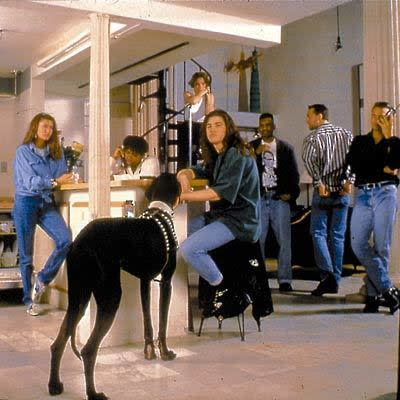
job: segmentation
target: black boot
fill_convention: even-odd
[[[221,288],[217,289],[214,301],[214,316],[220,319],[235,317],[244,312],[247,307],[252,303],[250,296],[242,289],[236,288]]]
[[[382,295],[384,299],[387,306],[389,307],[391,314],[394,314],[399,308],[400,304],[399,300],[400,294],[398,289],[394,286],[390,287],[386,292],[382,293]]]
[[[367,296],[365,306],[363,310],[363,313],[378,313],[379,311],[380,301],[378,296]]]
[[[213,316],[214,316],[215,310],[215,304],[214,299],[215,301],[216,288],[212,286],[211,285],[212,290],[209,291],[208,296],[207,298],[203,300],[202,309],[202,317],[205,318],[209,318]]]
[[[311,293],[311,295],[316,296],[321,296],[326,293],[331,293],[335,294],[338,293],[338,285],[333,275],[329,274],[328,276],[321,280],[319,284],[316,289],[314,289]]]

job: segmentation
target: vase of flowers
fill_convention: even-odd
[[[62,140],[62,147],[67,166],[68,170],[68,172],[71,172],[74,166],[81,166],[82,162],[79,157],[83,151],[84,146],[80,143],[75,141],[72,142],[72,145],[66,146],[64,144],[64,137]]]

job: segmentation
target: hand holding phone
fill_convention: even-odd
[[[393,134],[393,119],[392,114],[387,115],[387,114],[378,116],[378,118],[377,122],[381,131],[381,132],[386,139],[390,138]]]
[[[113,155],[111,156],[115,159],[124,158],[123,151],[123,146],[118,146],[114,151]]]

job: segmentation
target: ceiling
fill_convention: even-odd
[[[282,26],[295,21],[350,1],[351,0],[222,0],[216,1],[210,0],[206,1],[198,0],[160,0],[158,1],[177,4],[196,9],[206,9],[210,11],[232,16],[239,16],[257,22],[266,22],[276,24]]]
[[[12,70],[24,70],[64,45],[80,33],[90,28],[89,15],[92,11],[110,14],[112,21],[121,22],[129,26],[141,25],[139,29],[133,30],[119,39],[110,41],[110,72],[115,71],[185,42],[189,43],[152,60],[115,75],[112,80],[112,87],[157,70],[230,43],[242,44],[239,33],[236,37],[226,34],[230,30],[235,33],[242,20],[249,26],[267,26],[271,24],[281,26],[347,2],[350,0],[235,0],[217,1],[189,0],[185,1],[157,0],[46,0],[1,0],[0,5],[0,77],[12,77]],[[46,77],[46,88],[54,92],[75,95],[83,95],[87,89],[76,89],[89,81],[89,48],[64,67],[56,69]],[[201,28],[208,17],[224,22],[225,35],[205,35]],[[135,14],[135,7],[130,15],[127,8],[135,4],[141,4],[145,7],[151,7],[153,14],[148,16],[137,13],[137,18],[126,18]],[[176,10],[182,11],[189,24],[189,30],[184,22],[176,22],[177,18]],[[255,35],[245,43],[258,45]],[[171,9],[171,16],[157,15],[158,10],[165,14]],[[265,43],[266,48],[275,43]]]

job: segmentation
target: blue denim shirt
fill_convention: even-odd
[[[51,159],[48,147],[44,148],[42,154],[34,143],[20,145],[17,149],[14,161],[14,178],[15,194],[25,196],[41,196],[46,202],[51,202],[52,185],[51,180],[59,177],[68,171],[64,156],[58,160]]]

